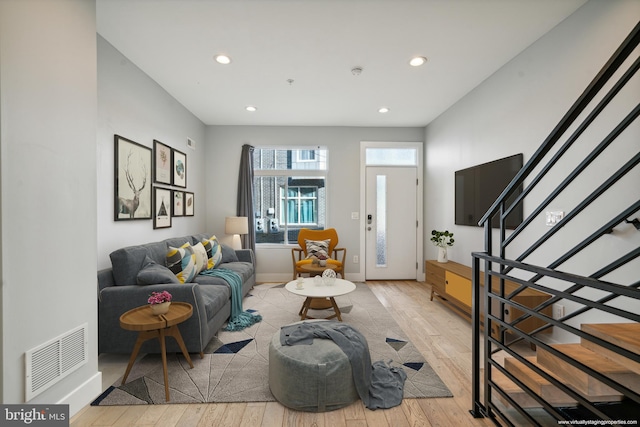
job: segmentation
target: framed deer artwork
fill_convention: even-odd
[[[171,148],[159,141],[154,140],[153,155],[153,175],[155,183],[171,185],[172,173],[172,169]]]
[[[114,142],[115,151],[114,156],[115,169],[114,173],[115,181],[114,220],[118,221],[125,220],[151,219],[152,215],[151,180],[151,149],[119,135],[114,135]]]

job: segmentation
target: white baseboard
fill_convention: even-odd
[[[256,276],[256,283],[287,283],[292,280],[292,273],[267,273],[259,274],[259,272]]]
[[[58,404],[69,404],[69,416],[72,417],[88,404],[89,404],[102,393],[102,372],[98,372],[66,396],[61,399]]]

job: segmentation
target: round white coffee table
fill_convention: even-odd
[[[305,300],[299,313],[301,320],[310,319],[314,319],[306,315],[311,306],[315,300],[325,301],[329,300],[330,304],[327,308],[333,307],[335,313],[325,319],[337,318],[341,322],[341,313],[335,301],[334,297],[344,295],[354,291],[356,287],[354,283],[343,279],[336,279],[332,285],[320,284],[316,285],[313,278],[303,278],[303,285],[301,289],[297,289],[297,280],[291,281],[285,285],[285,289],[290,292],[297,295],[304,296]]]

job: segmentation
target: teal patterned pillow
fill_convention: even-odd
[[[222,251],[220,243],[218,241],[215,235],[210,238],[202,240],[202,243],[206,251],[208,260],[207,264],[206,269],[211,269],[217,267],[221,263],[222,255]]]
[[[170,246],[166,256],[167,267],[173,272],[181,283],[190,283],[197,273],[197,269],[196,256],[193,249],[189,243],[186,243],[179,248],[177,248]]]

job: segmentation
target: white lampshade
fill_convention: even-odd
[[[225,222],[225,233],[233,235],[241,235],[248,234],[248,217],[226,217]]]

